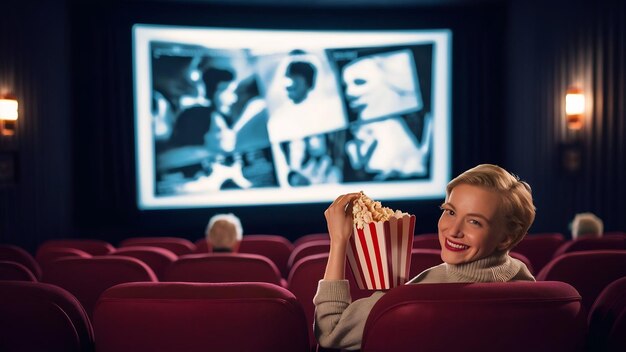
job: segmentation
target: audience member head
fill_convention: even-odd
[[[604,225],[602,220],[594,214],[589,212],[576,214],[571,224],[572,239],[576,239],[582,237],[601,237],[604,231]]]
[[[448,183],[446,200],[442,207],[443,212],[439,221],[439,234],[443,261],[449,264],[460,264],[474,261],[491,255],[495,253],[508,251],[522,240],[535,218],[535,214],[530,185],[497,165],[483,164],[466,171]]]
[[[232,213],[226,214],[215,214],[209,221],[205,233],[209,246],[213,247],[213,252],[236,252],[243,235],[243,230],[241,224],[240,219]]]

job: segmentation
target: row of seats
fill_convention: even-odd
[[[287,280],[282,280],[272,262],[262,256],[247,254],[201,254],[181,256],[166,269],[161,281],[172,282],[267,282],[287,288],[293,293],[303,308],[308,326],[312,325],[314,308],[312,300],[316,290],[317,282],[324,274],[328,253],[323,253],[306,257],[296,263]],[[118,284],[128,282],[155,282],[160,281],[150,267],[138,259],[122,256],[109,255],[86,258],[71,258],[59,259],[48,266],[43,276],[43,281],[62,287],[77,297],[90,316],[93,312],[99,296],[107,289]],[[551,261],[536,277],[542,281],[563,281],[575,287],[582,296],[582,304],[588,311],[604,287],[618,278],[626,275],[626,251],[587,251],[565,254]],[[428,268],[441,263],[439,251],[430,249],[413,249],[410,271],[411,277]],[[352,272],[347,267],[346,276],[350,282],[353,300],[369,296],[372,292],[358,289]],[[316,342],[311,334],[309,341],[313,346]],[[4,263],[0,263],[0,273]]]
[[[302,308],[292,293],[278,286],[265,283],[126,283],[107,289],[98,300],[93,318],[89,318],[72,295],[53,285],[35,282],[1,281],[0,288],[0,347],[4,351],[201,351],[311,351],[306,334],[312,328],[306,321]],[[417,347],[426,351],[473,351],[502,349],[508,351],[625,351],[626,344],[626,276],[606,286],[588,315],[575,288],[565,283],[556,281],[494,283],[407,285],[392,289],[376,303],[365,324],[362,351],[412,351]]]
[[[37,262],[45,264],[61,256],[71,256],[86,257],[90,255],[101,255],[115,253],[122,256],[125,248],[146,246],[163,248],[170,251],[177,256],[195,253],[207,253],[212,252],[204,238],[199,239],[194,243],[184,238],[172,237],[138,237],[127,239],[121,242],[117,249],[109,243],[101,240],[54,240],[45,242],[38,248],[36,256]],[[605,234],[602,238],[582,238],[575,240],[566,241],[561,233],[540,233],[527,235],[514,249],[514,255],[526,263],[533,272],[538,272],[553,258],[562,254],[582,250],[605,249],[626,249],[626,234],[619,232]],[[274,235],[248,235],[244,237],[239,249],[240,253],[260,254],[272,260],[280,272],[283,278],[287,278],[290,270],[299,259],[312,254],[328,252],[330,246],[328,234],[324,233],[305,235],[292,243],[282,236]],[[422,234],[414,237],[413,248],[420,249],[441,249],[437,234]],[[30,268],[36,277],[40,277],[40,271],[36,268]]]

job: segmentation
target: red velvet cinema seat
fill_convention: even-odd
[[[81,303],[90,317],[96,302],[101,293],[108,288],[121,283],[144,281],[155,282],[157,278],[153,271],[146,264],[135,258],[118,256],[98,256],[90,258],[64,258],[53,262],[45,269],[42,281],[60,286],[74,295]]]
[[[41,351],[78,352],[93,351],[94,337],[90,321],[84,309],[74,296],[57,286],[36,282],[0,281],[0,351]]]
[[[178,256],[169,250],[164,248],[145,246],[132,246],[118,249],[110,255],[132,257],[140,260],[151,268],[159,279],[162,279],[164,272],[172,263],[178,259]]]
[[[18,246],[7,244],[0,244],[0,260],[10,261],[19,263],[23,265],[29,269],[33,274],[37,280],[41,280],[41,268],[33,256],[29,252],[22,248]]]
[[[71,248],[80,250],[86,252],[92,256],[109,254],[115,250],[114,246],[106,241],[94,239],[55,239],[46,241],[39,246],[35,257],[38,261],[39,252],[48,248]]]
[[[291,292],[283,288],[267,283],[129,283],[116,286],[104,292],[97,304],[94,315],[94,328],[97,336],[96,349],[100,352],[163,351],[262,351],[291,352],[308,351],[307,334],[308,329],[302,308]]]
[[[196,250],[195,244],[185,238],[173,237],[135,237],[126,239],[120,242],[119,246],[120,248],[134,246],[150,246],[168,249],[178,256],[194,253]]]
[[[587,350],[603,352],[606,351],[626,351],[626,276],[609,284],[601,293],[596,300],[589,314],[589,323],[588,346]]]
[[[293,242],[294,249],[301,245],[310,241],[326,240],[330,240],[329,234],[327,233],[309,233],[311,234],[304,235],[298,238],[294,241]]]
[[[55,247],[47,247],[49,248],[40,249],[37,254],[37,261],[42,269],[42,272],[45,271],[49,264],[59,259],[72,257],[79,258],[91,258],[92,255],[82,250],[77,249],[73,248]]]
[[[182,256],[165,270],[162,281],[199,282],[266,282],[286,287],[286,282],[281,276],[278,270],[273,262],[264,256],[252,254],[230,253],[212,253],[208,254],[197,254]]]
[[[414,236],[413,243],[413,248],[418,249],[436,249],[441,250],[440,242],[439,241],[438,234],[434,233],[427,234],[422,234]]]
[[[362,351],[498,351],[516,352],[541,351],[583,351],[586,330],[586,315],[581,303],[581,297],[572,286],[561,282],[508,282],[504,283],[461,283],[405,285],[390,290],[374,306],[365,324]]]
[[[287,263],[293,249],[293,245],[287,239],[282,236],[276,235],[244,235],[239,248],[239,253],[247,253],[263,255],[273,261],[276,265],[281,273],[282,277],[286,278],[289,273],[287,266]]]
[[[193,254],[199,254],[210,253],[213,251],[206,238],[200,238],[194,242],[196,249]]]
[[[555,258],[544,267],[536,277],[537,280],[550,281],[560,281],[565,282],[575,287],[582,297],[583,305],[588,312],[602,290],[610,283],[626,275],[626,251],[607,251],[586,251],[567,253]]]
[[[609,236],[605,237],[601,237],[597,238],[593,237],[585,238],[585,237],[563,243],[555,252],[553,258],[555,258],[563,254],[580,251],[597,250],[626,250],[626,238],[621,236]]]
[[[19,263],[10,261],[4,261],[0,260],[0,281],[22,281],[37,282],[38,280],[30,270],[25,266]]]
[[[536,233],[532,234],[527,234],[522,241],[513,248],[514,251],[527,257],[530,261],[535,272],[539,272],[553,257],[556,251],[565,241],[564,236],[560,233]]]
[[[302,244],[294,248],[288,260],[287,266],[290,271],[296,262],[307,256],[324,253],[329,253],[330,247],[330,240],[325,239],[323,240],[312,240]]]
[[[409,279],[414,277],[423,271],[434,266],[436,266],[442,263],[441,254],[441,249],[433,249],[413,248],[411,254],[411,260],[409,274]]]

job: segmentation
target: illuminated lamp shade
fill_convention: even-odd
[[[0,96],[0,133],[3,135],[13,135],[15,132],[15,125],[18,118],[18,102],[16,98],[12,96]]]
[[[573,130],[577,130],[581,129],[583,125],[585,106],[585,97],[581,88],[568,88],[566,95],[566,119],[568,128]]]

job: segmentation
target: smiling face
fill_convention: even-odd
[[[484,187],[465,184],[460,184],[453,188],[447,200],[442,206],[443,211],[438,223],[439,240],[442,248],[441,257],[444,262],[450,264],[463,264],[487,257],[497,251],[506,248],[505,221],[500,211],[501,205],[501,198],[499,194]]]

